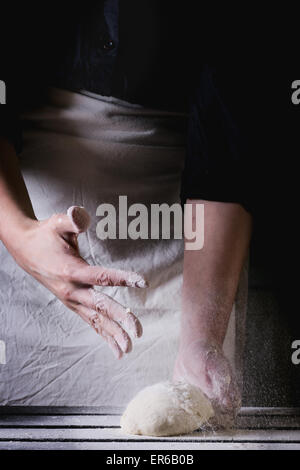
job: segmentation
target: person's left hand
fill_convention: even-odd
[[[217,420],[220,425],[225,424],[233,419],[239,410],[241,403],[240,393],[231,367],[220,346],[216,344],[199,340],[192,343],[179,352],[176,361],[173,378],[174,381],[184,381],[196,386],[202,390],[210,400],[214,407]]]

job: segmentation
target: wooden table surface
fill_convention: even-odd
[[[188,450],[197,449],[201,450],[246,449],[295,449],[300,450],[300,409],[274,408],[242,408],[237,420],[237,425],[235,429],[229,431],[211,432],[197,432],[187,435],[164,438],[156,438],[144,436],[134,436],[123,434],[119,426],[120,414],[105,413],[103,409],[96,408],[20,407],[0,407],[0,449],[37,450],[43,449],[48,450],[99,450],[103,449],[108,450]]]

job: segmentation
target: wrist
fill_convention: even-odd
[[[1,224],[0,222],[0,238],[1,240],[7,248],[15,246],[17,244],[19,245],[21,240],[27,232],[34,228],[38,221],[34,217],[30,217],[22,212],[6,217]]]

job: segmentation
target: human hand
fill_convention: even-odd
[[[220,346],[212,342],[200,340],[193,342],[179,351],[175,365],[173,379],[176,381],[185,381],[200,388],[212,402],[215,412],[215,418],[216,424],[222,426],[231,425],[241,405],[241,399],[239,390],[231,367]]]
[[[72,206],[66,214],[56,214],[48,219],[41,221],[34,220],[26,221],[21,230],[17,229],[11,238],[5,241],[6,246],[19,265],[48,289],[65,305],[93,327],[97,333],[101,335],[109,345],[118,359],[126,353],[130,352],[132,348],[132,342],[128,332],[134,337],[140,337],[142,333],[142,325],[135,315],[123,306],[107,295],[95,290],[93,286],[117,286],[142,288],[147,287],[147,283],[142,276],[134,272],[129,272],[97,266],[91,266],[80,256],[77,239],[80,233],[86,231],[89,225],[89,216],[85,209],[77,206]]]

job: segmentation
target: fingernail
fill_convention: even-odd
[[[67,214],[70,218],[75,227],[78,232],[83,232],[87,230],[90,224],[91,219],[88,213],[84,208],[85,207],[77,206],[72,206],[67,210]]]
[[[116,359],[118,359],[118,360],[122,358],[123,354],[116,342],[113,338],[108,338],[108,342],[111,349]]]
[[[132,346],[128,337],[125,333],[123,335],[122,333],[118,339],[118,343],[121,349],[124,353],[128,353],[131,352],[132,348]]]
[[[143,334],[143,328],[141,323],[139,321],[138,323],[138,329],[137,338],[140,338]]]
[[[113,346],[111,346],[111,349],[116,359],[120,360],[123,356],[123,354],[117,347]]]
[[[129,308],[126,308],[126,313],[127,315],[125,319],[121,322],[125,329],[130,331],[129,332],[136,338],[138,338],[142,336],[143,331],[142,326],[139,320],[134,315],[130,310]]]
[[[113,347],[111,344],[111,349],[116,359],[120,360],[123,356],[123,353],[119,350],[117,346],[114,345]]]

